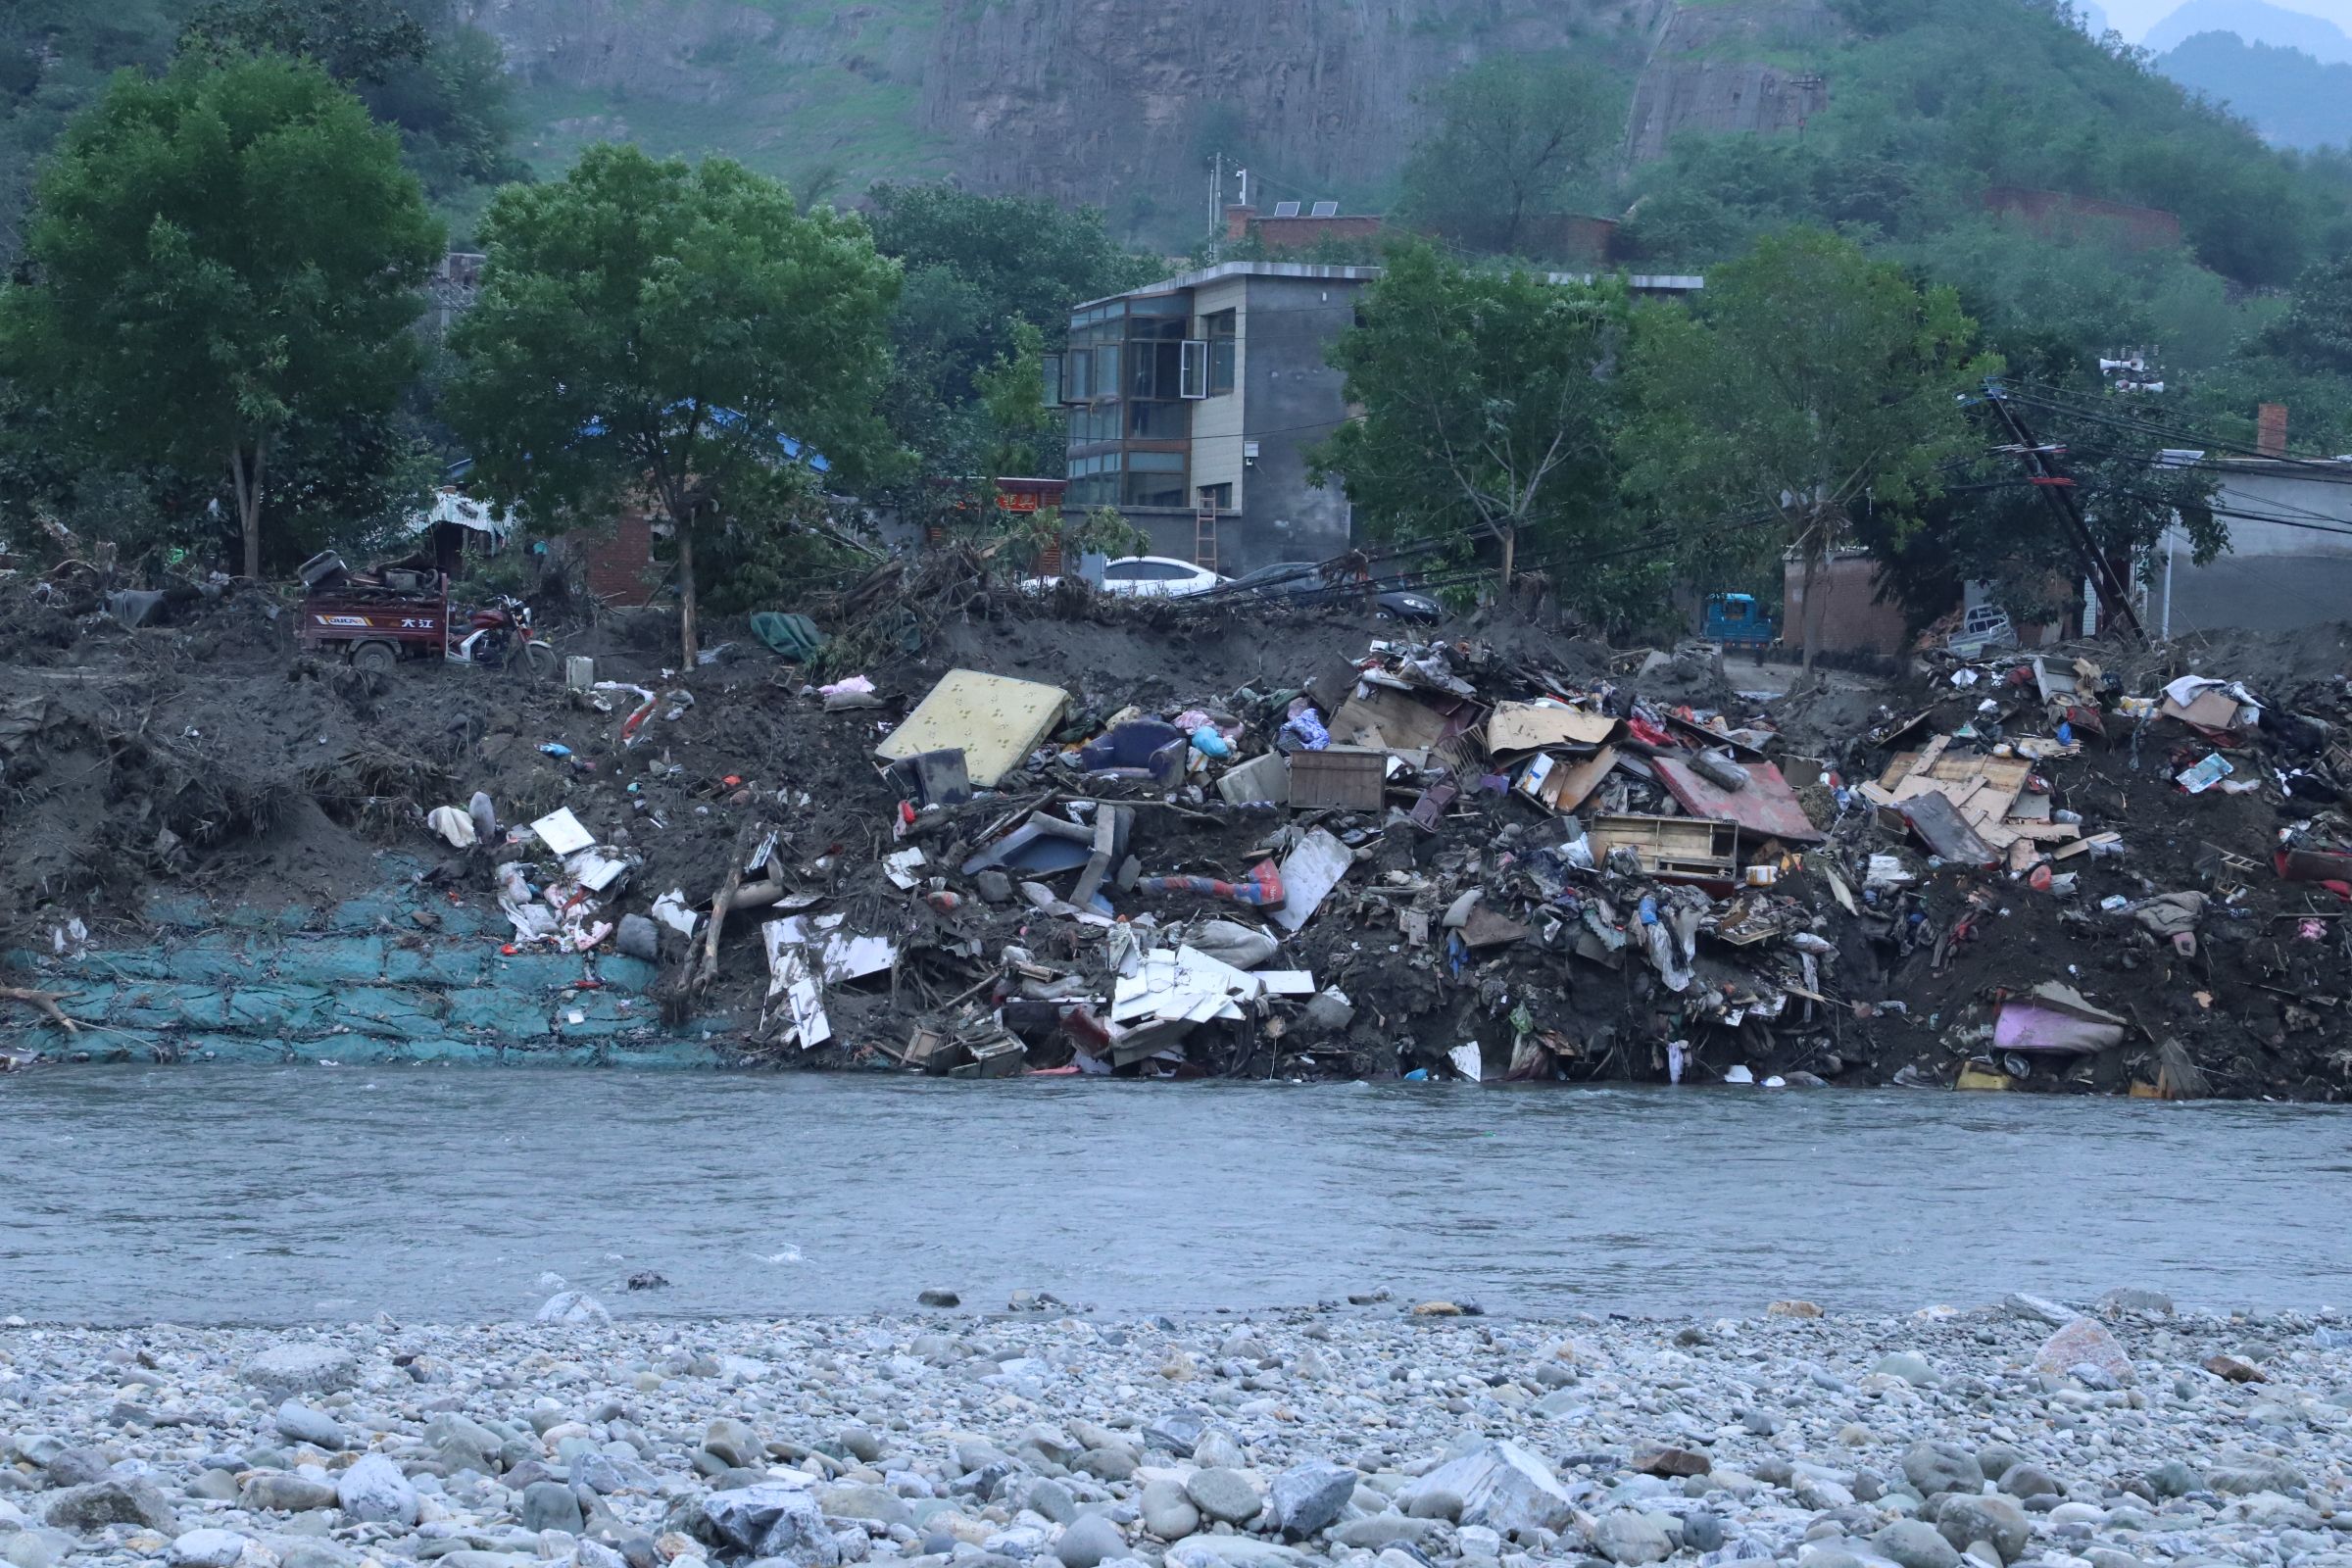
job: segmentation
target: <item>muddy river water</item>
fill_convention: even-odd
[[[83,1321],[485,1320],[527,1316],[561,1280],[595,1292],[617,1313],[728,1315],[907,1307],[932,1284],[993,1308],[1018,1288],[1106,1309],[1182,1310],[1298,1304],[1386,1286],[1400,1298],[1444,1297],[1499,1311],[1745,1311],[1795,1295],[1837,1310],[1909,1311],[1935,1302],[1979,1303],[2015,1289],[2082,1298],[2122,1284],[2168,1290],[2186,1306],[2314,1307],[2352,1300],[2352,1109],[1891,1093],[1599,1091],[1456,1086],[1124,1085],[503,1070],[77,1067],[0,1078],[0,1315]],[[623,1281],[643,1270],[671,1283],[632,1294]]]

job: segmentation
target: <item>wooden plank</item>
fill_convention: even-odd
[[[1930,772],[1949,746],[1951,736],[1936,736],[1917,758],[1908,772],[1913,775]]]

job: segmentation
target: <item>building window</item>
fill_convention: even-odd
[[[1183,440],[1189,434],[1189,415],[1183,403],[1139,402],[1126,405],[1126,434],[1131,438],[1149,440]],[[1106,439],[1117,436],[1114,430]]]
[[[1210,397],[1234,392],[1238,355],[1238,312],[1230,309],[1202,318],[1203,334],[1207,342],[1207,392]]]
[[[1183,453],[1145,451],[1132,451],[1126,454],[1125,504],[1140,507],[1183,508],[1187,505],[1186,459]]]
[[[1234,486],[1229,481],[1200,487],[1199,494],[1200,503],[1203,507],[1213,507],[1217,512],[1226,513],[1234,511]]]

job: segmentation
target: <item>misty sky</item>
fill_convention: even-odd
[[[2112,25],[2132,41],[2138,41],[2148,29],[2179,7],[2180,0],[2100,0]],[[2352,32],[2352,0],[2273,0],[2282,8],[2326,19]]]

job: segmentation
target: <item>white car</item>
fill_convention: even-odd
[[[1115,597],[1188,597],[1227,585],[1233,580],[1180,559],[1146,556],[1116,559],[1105,564],[1097,590]],[[1030,593],[1047,593],[1059,584],[1060,577],[1035,577],[1022,580],[1021,588]]]
[[[1202,593],[1226,584],[1230,580],[1202,566],[1177,559],[1146,556],[1116,559],[1103,565],[1100,587],[1101,592],[1117,597],[1183,597]]]

